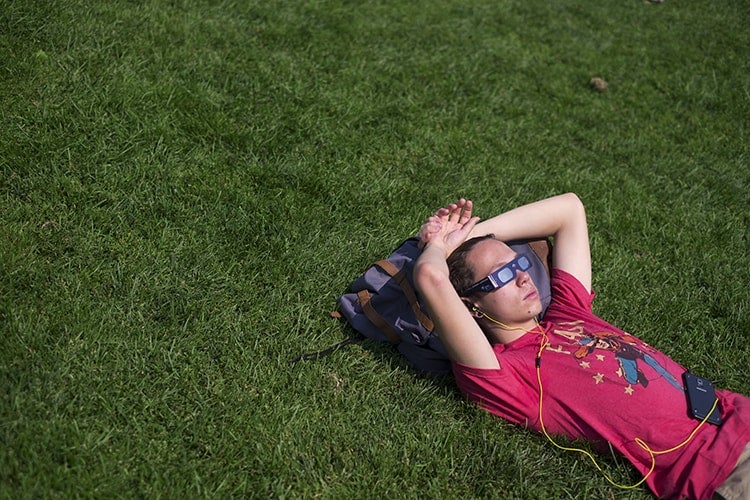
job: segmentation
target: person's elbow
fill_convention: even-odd
[[[561,217],[560,224],[560,229],[568,230],[575,229],[586,229],[587,223],[587,219],[585,207],[579,196],[572,191],[561,196],[563,204],[559,213]]]
[[[415,286],[420,293],[427,294],[432,290],[437,290],[451,285],[449,278],[445,270],[429,262],[423,262],[418,260],[413,270],[413,278]]]
[[[585,218],[585,207],[582,201],[578,195],[574,192],[569,192],[562,195],[562,196],[571,211],[576,212],[582,213]]]

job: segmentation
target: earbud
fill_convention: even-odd
[[[490,316],[486,313],[480,310],[476,305],[472,305],[470,309],[475,313],[477,318],[485,318],[491,322],[496,324],[501,327],[508,330],[518,330],[527,331],[524,329],[511,327]]]

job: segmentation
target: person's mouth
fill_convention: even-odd
[[[524,298],[525,301],[529,300],[533,300],[539,297],[538,291],[536,289],[532,289]]]

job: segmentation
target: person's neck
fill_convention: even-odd
[[[495,343],[508,344],[520,338],[527,333],[529,333],[539,325],[535,319],[530,319],[529,321],[517,324],[499,325],[492,325],[490,329],[490,336],[494,344]]]

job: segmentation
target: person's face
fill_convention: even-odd
[[[527,271],[516,270],[516,274],[513,280],[502,287],[486,293],[478,293],[468,298],[475,306],[490,316],[504,323],[511,325],[517,325],[534,319],[542,310],[541,300],[536,287]],[[474,282],[480,280],[514,259],[518,256],[512,249],[505,244],[495,239],[487,239],[477,244],[467,256],[475,273]]]

